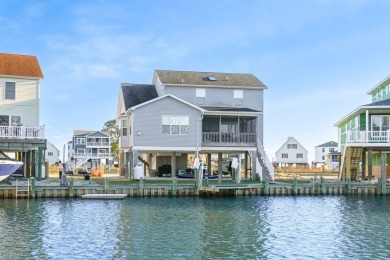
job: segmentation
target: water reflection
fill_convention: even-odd
[[[388,237],[390,216],[389,201],[387,197],[362,196],[358,197],[338,196],[297,197],[288,196],[282,197],[193,198],[131,198],[120,201],[92,201],[60,199],[14,200],[0,200],[0,258],[99,259],[138,259],[159,258],[180,259],[229,258],[272,259],[287,258],[291,259],[358,258],[387,259],[390,255],[390,245]]]

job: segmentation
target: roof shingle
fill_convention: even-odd
[[[31,77],[39,78],[43,78],[43,74],[40,67],[37,57],[33,56],[26,55],[10,54],[0,53],[0,75],[18,76]]]
[[[158,95],[156,89],[154,85],[144,84],[136,84],[122,83],[121,86],[124,101],[125,105],[125,110],[127,110],[132,107],[153,99],[158,97]]]
[[[259,79],[252,74],[236,73],[205,72],[182,71],[160,70],[155,71],[159,78],[162,84],[192,85],[217,86],[247,87],[262,88],[267,88]]]

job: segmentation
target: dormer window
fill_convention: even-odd
[[[196,105],[205,105],[206,91],[206,89],[202,88],[196,88]]]
[[[234,90],[234,106],[242,106],[243,104],[243,90]]]
[[[5,99],[14,100],[15,100],[16,94],[15,82],[6,82],[5,85],[5,96],[4,94]]]

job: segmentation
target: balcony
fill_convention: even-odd
[[[373,143],[390,143],[390,130],[386,131],[347,131],[346,134],[346,143],[368,143],[372,144]]]
[[[86,146],[87,147],[110,147],[110,143],[107,141],[87,141]]]
[[[37,127],[17,126],[0,126],[0,138],[21,139],[44,139],[44,127]]]
[[[210,144],[219,145],[224,145],[222,144],[230,145],[234,144],[240,146],[251,146],[256,144],[256,133],[231,133],[211,132],[203,132],[202,135],[202,140],[203,144],[210,145]]]

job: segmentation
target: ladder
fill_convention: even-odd
[[[27,196],[28,199],[30,196],[30,179],[27,179],[27,186],[23,183],[22,185],[16,178],[16,198],[18,198],[18,196]]]

